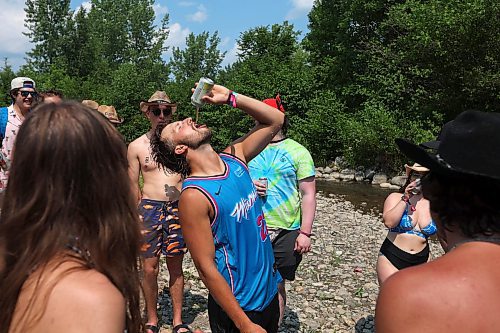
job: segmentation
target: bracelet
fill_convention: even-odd
[[[409,201],[409,197],[405,196],[407,195],[402,195],[401,200],[402,201],[406,203],[410,202]]]
[[[235,108],[237,107],[236,100],[236,99],[238,95],[237,93],[231,90],[229,92],[228,100],[227,98],[226,104]]]
[[[312,233],[307,233],[299,229],[298,231],[300,235],[301,234],[307,236],[309,239],[312,235]]]

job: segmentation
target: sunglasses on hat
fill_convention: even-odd
[[[150,112],[153,113],[154,116],[159,117],[162,112],[164,117],[168,116],[172,114],[172,109],[170,106],[169,108],[163,109],[163,110],[159,108],[150,109]]]
[[[29,96],[30,94],[33,98],[37,98],[38,97],[38,93],[37,92],[25,91],[20,91],[20,95],[25,98]]]

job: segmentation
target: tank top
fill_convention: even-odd
[[[215,249],[215,263],[218,270],[231,288],[233,294],[244,311],[262,311],[268,306],[277,293],[277,285],[282,280],[274,264],[274,255],[262,209],[261,202],[258,197],[246,164],[234,156],[222,152],[220,156],[225,166],[225,172],[221,175],[202,177],[188,177],[183,183],[182,191],[190,188],[199,190],[205,195],[213,207],[214,215],[211,226]]]

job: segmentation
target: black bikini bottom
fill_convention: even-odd
[[[429,244],[427,243],[426,247],[421,251],[417,253],[413,254],[404,251],[399,248],[393,244],[390,240],[386,238],[381,247],[380,252],[399,270],[424,263],[428,261],[430,251],[429,248]]]

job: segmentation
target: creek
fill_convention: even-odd
[[[384,200],[391,192],[391,190],[384,189],[367,183],[351,182],[340,182],[317,179],[316,182],[317,191],[324,196],[328,196],[331,194],[342,197],[343,199],[352,203],[356,208],[366,213],[373,213],[377,214],[382,212]]]

